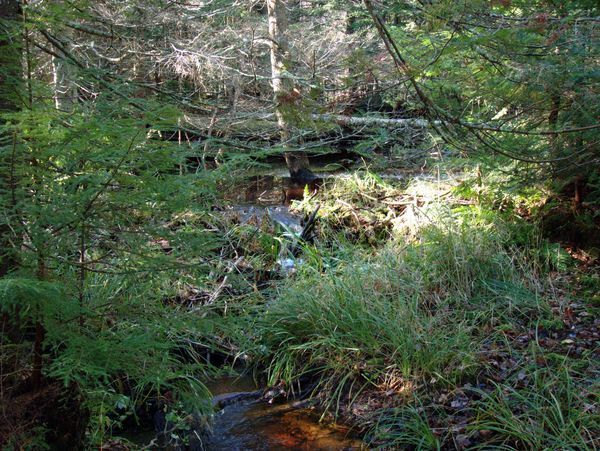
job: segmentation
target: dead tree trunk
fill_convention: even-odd
[[[308,158],[304,151],[293,151],[290,147],[292,138],[290,130],[290,121],[298,107],[299,93],[294,87],[293,81],[289,76],[291,61],[287,39],[287,17],[283,0],[267,0],[268,22],[269,28],[272,83],[276,116],[280,132],[281,142],[285,149],[284,156],[292,179],[301,182],[313,180],[314,176],[310,170]]]
[[[51,60],[52,64],[54,96],[55,107],[58,110],[70,112],[72,110],[77,98],[77,92],[74,84],[72,78],[71,68],[65,58],[59,58],[53,55]]]

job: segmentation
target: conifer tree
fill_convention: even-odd
[[[4,276],[15,267],[15,257],[13,248],[14,236],[10,224],[13,218],[14,208],[9,199],[9,194],[12,188],[14,175],[11,169],[11,156],[12,135],[6,129],[2,130],[7,121],[2,114],[16,111],[21,107],[20,96],[20,87],[22,76],[21,62],[22,54],[20,18],[20,9],[18,0],[0,0],[0,149],[1,153],[0,166],[0,206],[3,212],[0,218],[0,277]]]

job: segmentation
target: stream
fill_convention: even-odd
[[[239,451],[246,450],[348,450],[365,448],[361,441],[353,437],[347,427],[319,422],[319,414],[311,408],[304,407],[302,403],[291,401],[271,404],[260,398],[241,400],[227,405],[215,414],[212,431],[205,446],[207,450]],[[248,222],[253,217],[260,220],[266,216],[298,235],[302,229],[299,217],[289,212],[288,206],[292,200],[301,199],[304,194],[305,187],[291,182],[285,171],[250,177],[244,187],[230,201],[235,205],[232,209],[239,217],[241,222]],[[250,377],[233,378],[225,377],[207,383],[215,404],[248,393],[252,393],[259,389]],[[309,185],[308,190],[313,191],[318,189],[319,182]],[[319,173],[320,177],[327,178],[330,174]]]
[[[206,444],[206,450],[229,450],[233,451],[252,450],[279,450],[283,449],[302,450],[354,450],[364,449],[360,441],[352,437],[348,428],[342,426],[320,423],[318,413],[309,408],[299,407],[299,403],[292,401],[270,404],[262,399],[250,399],[228,405],[215,414],[212,432]],[[216,400],[256,390],[256,386],[250,377],[241,378],[222,378],[207,384]]]
[[[366,444],[354,436],[348,427],[321,422],[319,412],[298,399],[270,403],[263,399],[261,387],[256,385],[252,377],[239,377],[225,377],[205,382],[213,397],[215,411],[209,433],[202,433],[202,438],[189,449],[235,451],[286,450],[354,450],[367,449]],[[230,206],[222,210],[223,214],[235,216],[239,222],[259,225],[267,216],[271,222],[278,223],[291,233],[298,234],[302,231],[301,218],[287,209],[293,200],[302,199],[306,186],[292,183],[283,167],[283,170],[250,176],[243,185],[226,197]],[[185,450],[185,447],[158,447],[154,430],[148,429],[122,434],[132,443],[144,449],[164,449]],[[349,176],[348,172],[336,173],[320,171],[316,174],[321,179],[307,187],[310,193],[316,191],[323,181],[335,177]],[[383,177],[399,180],[406,176],[403,172],[387,174]]]
[[[196,444],[191,447],[158,444],[156,432],[150,427],[125,431],[121,435],[138,449],[149,450],[182,451],[188,449],[196,451],[255,451],[300,450],[330,451],[367,449],[364,443],[354,436],[348,427],[320,422],[319,413],[301,402],[293,400],[269,403],[258,394],[262,392],[250,376],[241,377],[224,377],[207,382],[206,385],[212,394],[215,413],[208,433],[201,433],[201,440],[193,440]],[[226,404],[221,409],[220,403]],[[112,448],[102,448],[108,450]]]

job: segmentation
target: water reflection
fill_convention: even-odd
[[[229,195],[229,200],[238,204],[248,204],[265,206],[284,205],[288,205],[294,200],[298,200],[302,199],[306,190],[313,192],[318,189],[322,182],[322,179],[317,179],[307,184],[293,183],[289,177],[283,177],[275,175],[261,175],[247,178],[245,182],[239,185],[239,189]]]

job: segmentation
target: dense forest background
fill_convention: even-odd
[[[504,449],[598,449],[600,425],[598,406],[600,207],[600,8],[595,0],[363,0],[242,0],[176,1],[0,0],[0,444],[7,449],[136,449],[120,433],[162,412],[175,448],[203,449],[187,433],[206,429],[214,410],[205,381],[229,372],[248,372],[289,396],[308,387],[319,410],[354,425],[367,447],[393,449],[463,449],[489,446]],[[298,199],[288,207],[303,223],[295,234],[268,214],[245,218],[234,212],[240,194],[260,176],[285,163]]]

